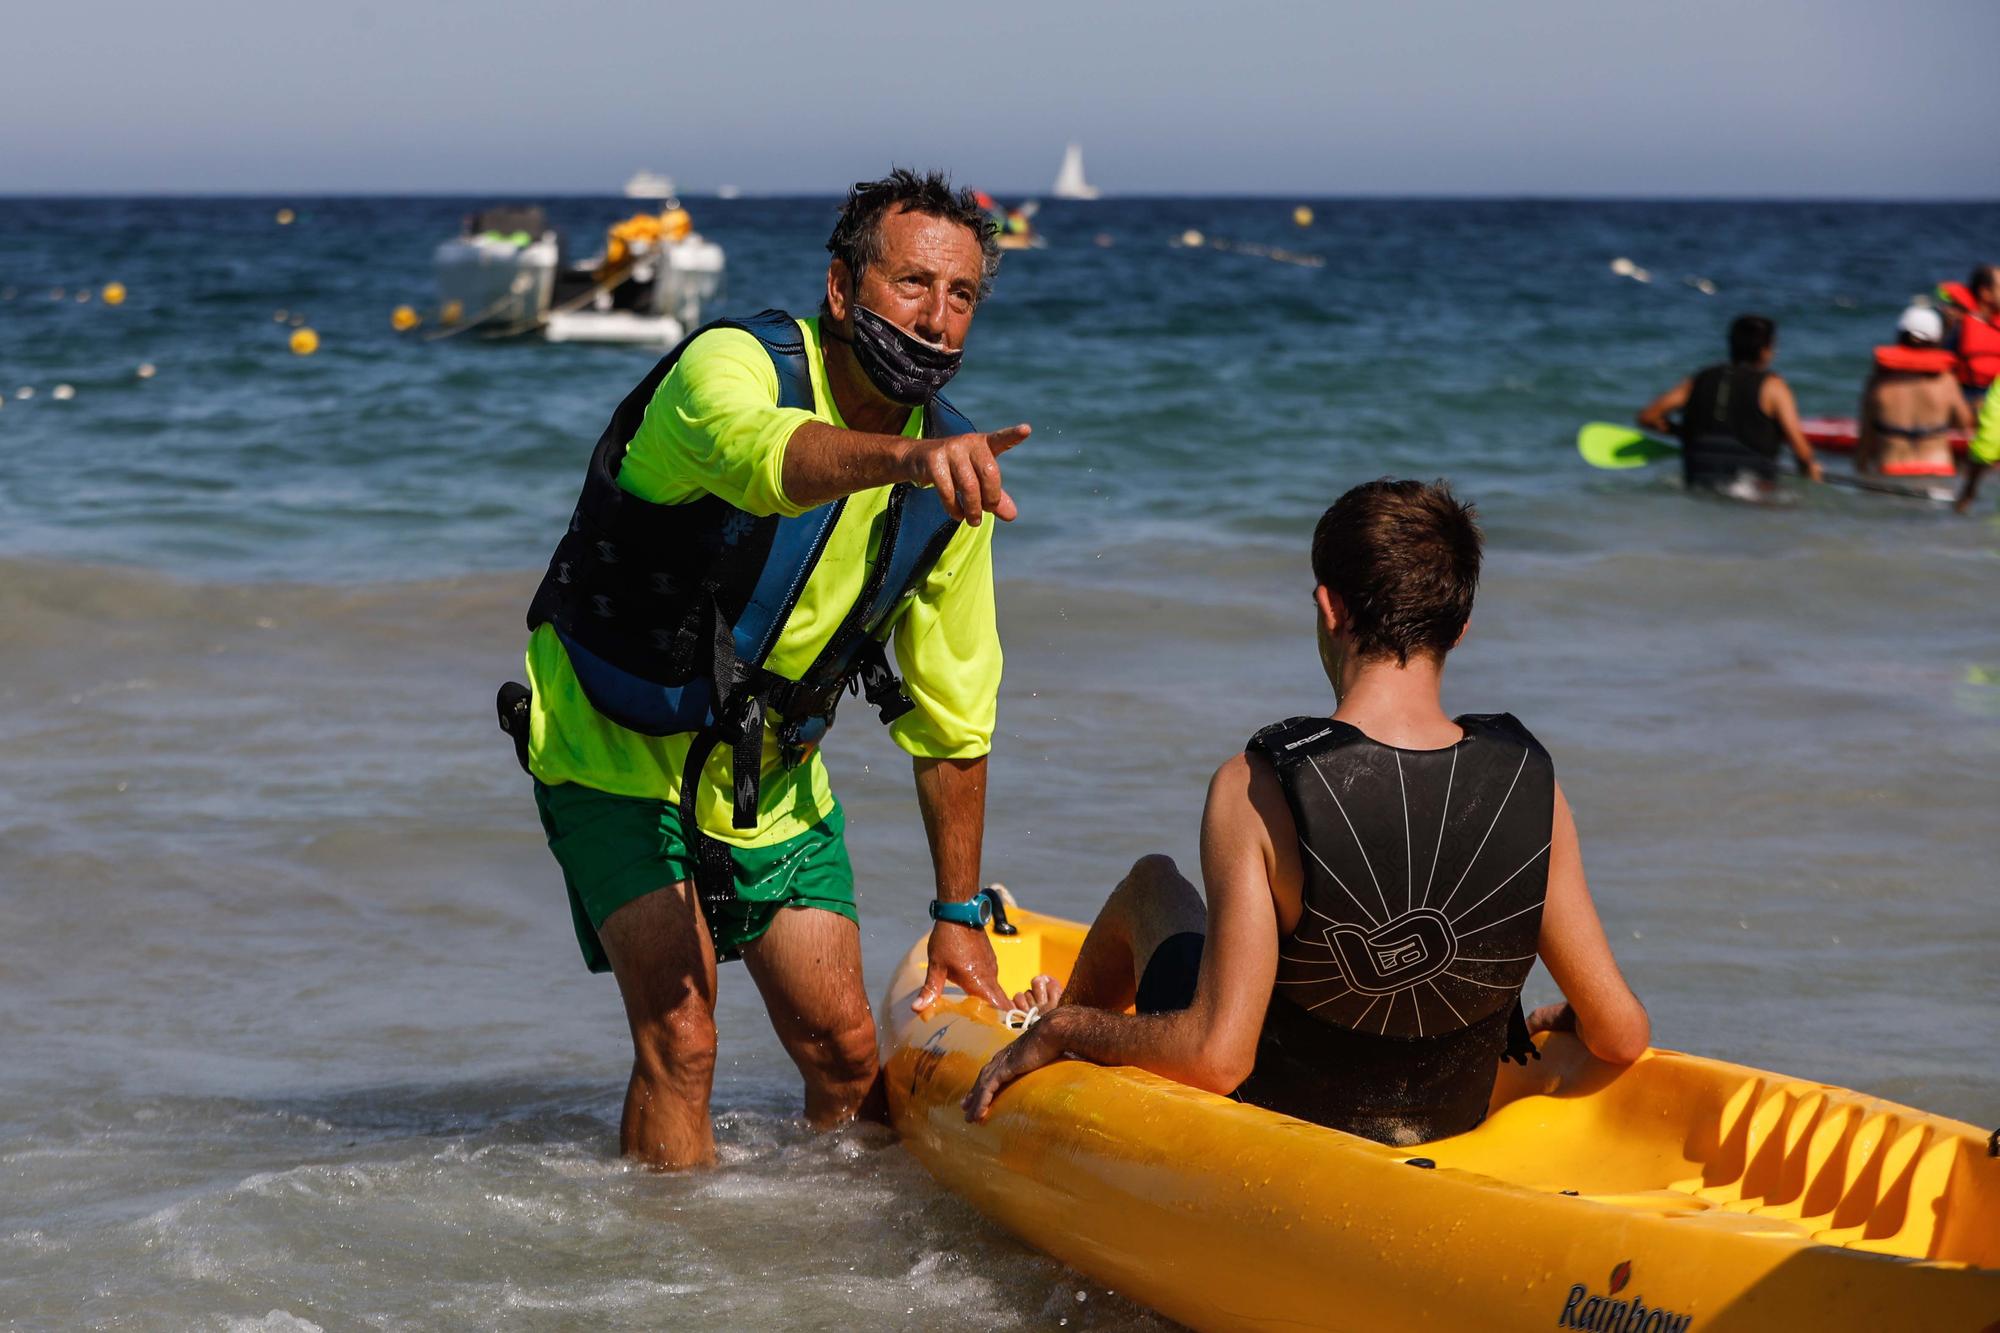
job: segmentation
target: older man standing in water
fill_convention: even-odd
[[[1014,518],[997,457],[1030,434],[1026,424],[981,434],[937,395],[958,367],[971,321],[999,262],[989,217],[941,175],[902,171],[853,187],[826,247],[832,254],[819,316],[800,320],[778,311],[707,326],[677,348],[625,399],[598,445],[579,505],[529,612],[531,697],[517,685],[502,691],[502,721],[520,746],[588,967],[617,978],[635,1050],[620,1132],[623,1152],[662,1168],[706,1164],[715,1154],[708,1109],[717,1045],[714,1011],[718,963],[742,958],[804,1083],[806,1119],[823,1129],[871,1112],[879,1074],[841,809],[816,748],[842,695],[858,684],[912,761],[936,882],[924,1008],[950,983],[1004,1005],[978,895],[986,774],[1002,660],[995,627],[990,517]]]

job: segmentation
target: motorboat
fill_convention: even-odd
[[[675,197],[675,186],[672,178],[643,168],[631,176],[623,186],[624,197],[640,200],[669,200]]]
[[[488,209],[468,217],[460,235],[439,245],[435,253],[440,303],[437,337],[473,331],[488,339],[538,335],[552,342],[605,342],[671,346],[702,322],[702,310],[720,299],[727,269],[723,248],[694,231],[688,211],[670,199],[661,213],[636,213],[609,226],[601,249],[585,258],[571,259],[564,239],[539,207],[515,205]]]
[[[440,308],[448,325],[474,324],[498,327],[529,322],[550,306],[561,255],[561,240],[539,207],[510,205],[487,209],[466,218],[460,235],[439,245],[433,257],[438,277]]]
[[[1055,198],[1073,200],[1094,200],[1100,197],[1100,191],[1085,180],[1081,146],[1073,142],[1068,145],[1051,192]]]

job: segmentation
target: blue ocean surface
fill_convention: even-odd
[[[492,718],[493,687],[521,671],[525,610],[609,413],[657,352],[392,330],[398,304],[436,314],[430,251],[488,198],[0,199],[0,1323],[58,1327],[1158,1327],[947,1196],[881,1131],[805,1132],[793,1073],[741,968],[720,982],[719,1171],[663,1178],[621,1164],[614,1145],[630,1050],[614,985],[584,969],[525,781]],[[1333,707],[1313,649],[1307,545],[1315,518],[1344,487],[1381,475],[1445,477],[1478,507],[1489,551],[1470,632],[1445,678],[1448,707],[1516,713],[1549,747],[1579,823],[1593,895],[1661,1044],[1831,1082],[1991,1126],[2000,1116],[1993,1058],[1993,777],[2000,768],[2000,526],[1926,503],[1795,485],[1775,508],[1689,497],[1671,466],[1594,473],[1573,449],[1583,421],[1618,420],[1721,351],[1729,318],[1753,310],[1779,321],[1778,363],[1808,415],[1851,415],[1870,359],[1908,299],[1992,256],[2000,204],[1125,199],[1043,205],[1045,249],[1008,254],[949,396],[979,423],[1035,426],[1002,465],[1021,514],[996,540],[1005,670],[983,868],[1034,907],[1087,917],[1137,855],[1164,850],[1192,870],[1205,781],[1263,723]],[[825,748],[849,819],[871,996],[925,927],[931,875],[905,760],[854,707]],[[695,226],[728,252],[727,313],[817,305],[835,199],[692,199]],[[542,199],[578,254],[633,207],[624,199]],[[298,318],[321,339],[305,358],[287,348]]]
[[[1984,205],[1315,201],[1312,226],[1295,226],[1289,201],[1161,199],[1047,204],[1038,217],[1049,248],[1008,254],[952,396],[981,423],[1033,422],[1036,440],[1009,460],[1008,483],[1028,503],[1007,547],[1019,558],[1142,532],[1221,545],[1295,531],[1338,482],[1358,474],[1448,474],[1475,496],[1518,495],[1552,509],[1604,485],[1566,453],[1576,425],[1595,416],[1623,420],[1652,393],[1720,354],[1727,319],[1749,309],[1780,320],[1780,362],[1808,415],[1851,415],[1870,345],[1888,339],[1905,299],[1969,268],[2000,212]],[[8,403],[0,462],[0,550],[239,579],[388,580],[535,565],[610,409],[654,360],[648,350],[395,334],[388,319],[397,304],[435,310],[430,250],[486,199],[0,200],[0,388],[40,387],[42,398]],[[811,314],[822,288],[833,199],[694,200],[696,225],[729,255],[727,314],[773,306]],[[562,199],[549,206],[572,252],[588,253],[627,201]],[[311,358],[288,352],[289,322],[303,316],[323,341]],[[1610,271],[1622,255],[1650,273],[1643,284]],[[114,280],[130,293],[116,309],[94,295]],[[1312,266],[1215,246],[1276,248]],[[65,404],[46,397],[58,382],[77,389]]]

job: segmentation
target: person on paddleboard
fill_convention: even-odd
[[[843,812],[816,747],[843,695],[858,688],[908,755],[936,876],[928,976],[916,1007],[928,1007],[947,983],[1003,1004],[993,952],[976,913],[987,772],[1002,662],[995,621],[991,519],[1016,517],[997,459],[1031,432],[1026,424],[980,433],[941,397],[999,262],[990,218],[942,175],[901,171],[852,188],[831,235],[824,297],[815,319],[771,311],[698,329],[629,394],[600,440],[576,511],[529,611],[528,687],[505,686],[499,701],[564,880],[585,964],[616,977],[635,1050],[619,1137],[624,1153],[663,1168],[709,1163],[716,1153],[708,1109],[717,1044],[714,1014],[718,963],[742,958],[805,1085],[805,1115],[819,1129],[882,1110]]]
[[[1777,462],[1781,449],[1790,448],[1800,471],[1814,481],[1823,480],[1823,470],[1802,430],[1795,399],[1789,385],[1770,368],[1775,354],[1775,323],[1766,317],[1746,314],[1735,318],[1728,331],[1729,361],[1708,367],[1677,383],[1637,414],[1637,423],[1644,429],[1681,438],[1684,479],[1689,486],[1732,491],[1746,484],[1767,489],[1778,477]]]
[[[1899,319],[1896,343],[1874,349],[1874,369],[1863,390],[1859,407],[1855,472],[1894,478],[1954,478],[1957,468],[1951,445],[1951,432],[1970,432],[1973,420],[1955,376],[1956,357],[1943,346],[1944,320],[1936,309],[1913,305]]]
[[[1213,775],[1201,823],[1203,896],[1167,856],[1143,856],[1112,893],[1081,946],[1066,990],[1044,975],[1014,1001],[1039,1019],[981,1070],[963,1110],[979,1122],[1013,1080],[1060,1058],[1133,1066],[1290,1115],[1390,1143],[1412,1144],[1469,1130],[1485,1116],[1500,1058],[1534,1058],[1531,1032],[1573,1030],[1598,1059],[1627,1064],[1648,1048],[1650,1020],[1618,970],[1583,875],[1576,826],[1545,749],[1511,714],[1446,715],[1439,700],[1443,663],[1468,623],[1482,555],[1474,514],[1442,484],[1381,480],[1349,490],[1320,519],[1313,542],[1315,638],[1337,705],[1331,716],[1294,718],[1263,729]],[[1568,999],[1522,1015],[1519,992],[1538,956]]]

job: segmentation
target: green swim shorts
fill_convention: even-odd
[[[550,847],[564,874],[578,942],[591,972],[611,970],[597,932],[614,911],[647,893],[693,877],[696,857],[683,837],[678,809],[665,801],[612,795],[573,782],[551,786],[535,781],[535,799]],[[730,849],[737,901],[710,912],[708,924],[719,963],[740,957],[743,949],[763,936],[780,910],[788,907],[825,909],[859,922],[854,900],[852,867],[844,841],[844,812],[837,802],[827,818],[794,838],[764,847]]]

